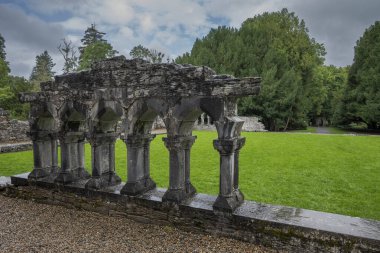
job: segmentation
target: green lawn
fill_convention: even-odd
[[[247,199],[268,203],[285,205],[375,219],[380,220],[380,137],[372,136],[314,135],[271,133],[243,133],[247,138],[246,144],[241,151],[240,160],[240,186]],[[193,147],[191,155],[191,179],[198,192],[207,193],[215,195],[218,193],[219,175],[218,167],[219,161],[218,153],[212,148],[212,140],[216,138],[216,132],[194,132],[198,137]],[[160,187],[168,187],[168,153],[161,139],[164,136],[160,135],[152,142],[151,153],[151,171],[152,177]],[[32,169],[32,151],[0,155],[0,175],[10,175],[24,172]],[[116,162],[117,172],[125,181],[126,175],[126,150],[125,145],[122,141],[118,141],[116,147]],[[90,146],[86,144],[86,166],[90,169]]]

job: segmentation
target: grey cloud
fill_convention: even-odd
[[[48,50],[50,54],[57,54],[57,46],[62,38],[65,36],[61,25],[49,24],[35,17],[26,15],[23,11],[12,5],[1,4],[0,7],[0,32],[6,41],[7,60],[10,62],[10,66],[13,74],[28,77],[31,71],[35,56],[46,50]],[[29,69],[25,67],[29,65]],[[30,55],[34,55],[31,58]],[[23,58],[23,53],[25,54]]]
[[[365,29],[375,22],[376,20],[380,20],[380,1],[376,0],[367,0],[363,1],[351,0],[334,0],[336,1],[326,0],[315,1],[309,0],[290,1],[289,10],[294,12],[301,18],[305,20],[307,26],[309,27],[310,33],[318,42],[324,43],[327,51],[326,60],[326,64],[331,64],[339,66],[345,66],[351,64],[353,59],[356,42],[362,35]]]

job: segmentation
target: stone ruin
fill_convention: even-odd
[[[126,217],[141,222],[162,225],[173,225],[189,231],[217,234],[271,247],[288,252],[380,252],[380,222],[372,220],[283,206],[259,203],[252,201],[243,201],[243,195],[239,189],[239,152],[246,140],[240,134],[244,122],[236,113],[236,102],[239,97],[258,94],[260,89],[260,78],[245,78],[239,79],[224,75],[217,75],[210,68],[173,64],[152,64],[142,60],[127,60],[123,57],[117,57],[93,64],[90,70],[55,77],[55,81],[42,83],[40,92],[21,94],[20,99],[31,104],[30,119],[30,136],[33,142],[34,158],[34,168],[32,172],[11,176],[11,184],[5,191],[8,196],[30,199],[39,202],[74,207],[113,216]],[[218,197],[197,193],[190,180],[190,155],[192,145],[196,139],[192,134],[193,125],[203,113],[209,115],[219,135],[213,143],[220,156],[220,184]],[[158,188],[150,176],[150,163],[149,146],[155,136],[150,132],[157,116],[162,118],[168,136],[162,140],[169,151],[169,189]],[[115,172],[115,140],[121,135],[127,146],[127,182],[123,183]],[[91,176],[84,168],[84,144],[86,140],[91,144],[92,170]],[[61,147],[61,164],[58,164],[58,141]]]
[[[242,131],[253,132],[262,132],[266,131],[264,125],[260,122],[258,117],[251,117],[239,116],[240,119],[244,121],[243,128],[242,126]],[[193,129],[198,130],[214,130],[216,129],[213,121],[211,117],[205,113],[202,113],[198,118],[198,119],[195,123]],[[159,122],[157,122],[157,125],[159,125]]]
[[[243,195],[239,189],[239,152],[245,143],[245,138],[240,136],[244,121],[237,117],[237,98],[258,94],[260,89],[260,78],[254,77],[238,79],[227,75],[217,75],[211,68],[174,64],[152,64],[139,59],[127,60],[122,56],[94,63],[90,70],[58,76],[52,81],[41,83],[41,91],[34,93],[24,93],[20,95],[20,101],[30,103],[30,136],[33,142],[34,160],[34,169],[29,175],[29,180],[53,180],[57,184],[67,184],[86,179],[85,189],[100,189],[121,184],[121,179],[115,172],[115,142],[122,131],[128,154],[127,169],[127,182],[121,190],[122,194],[134,196],[153,189],[157,186],[150,176],[149,159],[150,142],[156,137],[151,132],[153,122],[158,115],[163,119],[168,136],[162,139],[170,155],[169,170],[169,187],[161,200],[178,203],[193,196],[196,191],[190,180],[190,150],[197,137],[192,135],[192,129],[199,116],[205,113],[211,117],[218,133],[218,139],[214,140],[214,147],[220,154],[220,184],[219,195],[214,204],[214,209],[232,211],[243,202]],[[85,139],[91,144],[92,174],[87,173],[84,167],[84,149]],[[61,147],[61,165],[58,164],[58,139]],[[121,119],[123,123],[121,129],[117,132],[117,123]]]
[[[7,143],[27,142],[31,140],[27,137],[27,132],[29,131],[29,127],[28,122],[13,119],[13,120],[9,118],[9,113],[5,110],[1,108],[0,109],[0,144]]]

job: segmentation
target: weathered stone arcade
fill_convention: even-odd
[[[20,100],[31,103],[30,122],[30,135],[33,141],[34,159],[34,168],[29,176],[29,180],[53,180],[57,184],[67,184],[86,180],[85,185],[86,189],[100,189],[121,184],[120,178],[115,172],[115,142],[121,133],[117,131],[117,122],[123,120],[122,130],[127,148],[127,181],[120,193],[132,196],[141,194],[157,186],[150,176],[150,143],[155,137],[151,132],[153,121],[158,115],[163,118],[168,136],[162,140],[169,152],[169,188],[163,197],[163,201],[178,203],[194,195],[196,191],[190,180],[191,167],[190,162],[191,148],[196,139],[192,134],[192,127],[202,114],[207,113],[216,127],[219,139],[214,140],[214,147],[220,154],[220,193],[214,204],[214,209],[232,211],[243,202],[243,195],[240,191],[238,182],[239,168],[239,152],[246,140],[239,135],[244,122],[237,116],[236,102],[239,97],[258,94],[260,87],[260,78],[255,77],[239,79],[224,75],[216,75],[210,68],[173,64],[151,64],[142,60],[127,60],[122,56],[93,64],[91,70],[54,77],[55,81],[42,83],[40,92],[22,94]],[[86,140],[91,144],[92,172],[90,176],[84,168],[84,144]],[[58,139],[61,147],[61,163],[58,165]]]
[[[56,76],[54,81],[42,83],[40,92],[20,94],[21,101],[30,103],[30,136],[33,142],[34,158],[34,168],[32,172],[10,177],[12,185],[6,188],[6,195],[21,198],[32,199],[37,202],[73,207],[113,216],[120,216],[142,222],[177,227],[196,232],[216,234],[251,242],[287,252],[380,252],[380,222],[372,220],[283,206],[259,203],[245,199],[239,189],[239,152],[246,142],[240,135],[244,118],[236,116],[236,102],[239,97],[258,94],[260,87],[260,78],[245,78],[239,79],[224,75],[216,75],[211,68],[172,64],[153,64],[140,60],[127,60],[122,56],[95,63],[90,70],[66,75]],[[215,125],[219,137],[213,143],[220,156],[220,184],[218,197],[197,193],[190,179],[191,170],[190,157],[192,146],[197,139],[192,134],[193,125],[199,120]],[[157,116],[164,121],[167,135],[162,141],[169,153],[169,189],[158,188],[150,175],[150,143],[156,136],[150,131]],[[127,182],[122,182],[115,171],[115,140],[121,136],[126,145],[127,169]],[[92,173],[87,173],[84,167],[85,141],[91,145]],[[59,151],[61,159],[59,164]]]

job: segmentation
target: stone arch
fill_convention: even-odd
[[[29,179],[34,180],[54,175],[58,169],[57,136],[57,130],[58,126],[57,119],[57,113],[56,106],[50,102],[40,102],[31,104],[30,119],[29,121],[30,125],[30,132],[28,133],[33,143],[33,156],[34,164],[32,172],[28,175]]]
[[[61,124],[60,130],[58,135],[61,147],[61,166],[57,176],[54,182],[65,184],[80,180],[89,178],[90,177],[89,173],[85,169],[85,133],[87,129],[86,114],[87,107],[79,102],[77,101],[69,101],[63,105],[59,113],[59,117]]]
[[[135,135],[150,134],[151,132],[153,123],[156,117],[159,116],[163,117],[163,113],[167,106],[164,100],[158,99],[149,99],[145,100],[141,99],[137,99],[126,111],[126,116],[124,120],[124,131],[126,135]]]
[[[86,132],[88,128],[87,120],[86,116],[87,112],[87,107],[78,102],[74,101],[68,101],[63,107],[59,114],[60,114],[59,118],[61,122],[61,131],[68,132]]]
[[[56,130],[58,126],[57,121],[57,111],[56,107],[53,103],[49,102],[42,102],[44,103],[32,104],[31,108],[30,117],[30,125],[31,131],[54,131]]]
[[[124,140],[127,147],[128,158],[127,163],[127,181],[124,187],[122,188],[121,193],[131,195],[137,195],[143,193],[156,187],[156,183],[151,179],[150,172],[150,143],[155,137],[155,135],[151,134],[152,126],[154,121],[157,116],[162,116],[167,106],[164,100],[156,99],[141,100],[137,100],[128,108],[125,119],[124,126],[125,135]]]
[[[89,116],[89,130],[87,137],[91,145],[92,172],[91,179],[86,183],[85,187],[91,189],[98,189],[119,184],[121,181],[120,177],[116,174],[115,167],[115,142],[119,135],[117,131],[117,124],[123,115],[123,111],[119,102],[114,100],[104,100],[102,99],[94,104],[94,105]]]

